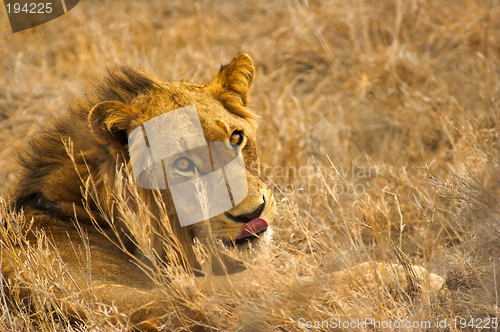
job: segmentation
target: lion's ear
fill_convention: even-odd
[[[224,103],[236,103],[243,106],[246,106],[248,99],[248,95],[249,89],[253,81],[255,70],[252,59],[246,53],[239,53],[228,65],[222,66],[218,74],[212,79],[208,85],[208,87],[214,97]]]
[[[127,130],[129,129],[131,122],[137,115],[137,110],[130,106],[124,104],[118,101],[105,101],[94,106],[91,110],[88,118],[90,127],[93,134],[104,144],[108,144],[112,142],[117,142],[123,146],[128,143]]]

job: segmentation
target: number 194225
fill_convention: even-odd
[[[51,8],[52,3],[26,3],[21,9],[21,4],[17,3],[13,3],[12,8],[10,3],[6,4],[6,5],[8,13],[19,13],[21,12],[33,14],[39,14],[52,13],[52,6]]]
[[[456,318],[453,320],[454,324],[454,328],[460,327],[458,328],[462,329],[469,328],[478,330],[485,329],[497,329],[499,326],[498,318],[478,318],[474,319],[472,318],[468,320],[464,318]]]

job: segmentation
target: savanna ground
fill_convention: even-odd
[[[82,95],[92,79],[103,75],[105,68],[120,65],[140,66],[167,80],[207,81],[238,52],[246,51],[255,61],[256,77],[251,92],[250,107],[262,117],[258,133],[260,158],[267,167],[263,175],[275,193],[280,212],[275,224],[275,243],[248,267],[257,275],[275,275],[273,285],[252,284],[249,288],[217,295],[184,290],[184,302],[172,303],[172,315],[180,318],[188,308],[196,319],[166,320],[165,330],[202,328],[220,330],[300,330],[297,320],[322,321],[335,317],[347,320],[371,318],[381,321],[448,321],[448,331],[459,330],[449,323],[454,319],[500,317],[500,172],[499,134],[500,126],[500,2],[462,0],[269,2],[265,1],[202,2],[184,1],[126,1],[83,2],[58,20],[12,35],[3,6],[0,12],[0,194],[5,197],[16,176],[15,157],[33,133],[65,108],[72,95]],[[446,278],[447,292],[432,304],[428,297],[418,301],[394,301],[381,289],[360,288],[358,292],[338,294],[330,289],[329,273],[366,261],[399,262],[387,243],[389,236],[414,263]],[[1,308],[0,330],[74,330],[79,326],[67,324],[49,313],[50,291],[50,285],[35,301],[35,314]],[[127,326],[107,321],[105,310],[94,304],[87,329],[121,329]],[[321,296],[311,296],[292,285],[308,279],[325,286]],[[2,222],[14,219],[3,204]]]

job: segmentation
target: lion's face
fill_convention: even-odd
[[[275,216],[275,200],[270,190],[259,178],[260,165],[256,150],[256,115],[246,108],[247,94],[253,79],[254,70],[251,59],[245,54],[239,54],[230,64],[224,67],[210,83],[199,85],[183,81],[179,82],[162,83],[152,92],[135,97],[129,105],[114,102],[103,102],[94,107],[89,118],[99,136],[99,128],[109,128],[113,133],[123,129],[129,138],[139,128],[146,132],[147,122],[188,106],[194,105],[208,146],[215,142],[223,142],[231,149],[242,155],[248,193],[235,204],[234,192],[227,183],[223,188],[229,192],[232,205],[229,209],[206,220],[183,227],[204,243],[204,239],[219,239],[230,246],[242,247],[249,242],[258,242],[270,235],[269,227]],[[170,184],[186,182],[213,173],[214,159],[207,162],[197,150],[185,148],[182,152],[162,161],[161,167],[156,167],[157,176],[165,175],[167,187],[163,192],[165,202],[168,208],[170,221],[178,220],[179,207],[173,202]],[[175,130],[174,137],[179,146],[185,144],[184,138],[192,134],[193,126],[185,123],[157,127],[155,136],[172,135],[171,131]],[[133,143],[128,147],[131,160],[137,153],[137,148]],[[182,213],[189,213],[190,206],[186,206]],[[168,150],[171,146],[165,143],[163,150]],[[224,174],[226,180],[230,174]]]
[[[207,144],[223,142],[242,154],[245,168],[247,193],[245,198],[238,204],[223,213],[188,227],[192,230],[193,236],[202,239],[212,236],[228,244],[243,244],[249,240],[256,241],[261,237],[253,234],[264,235],[269,227],[265,226],[273,221],[275,210],[275,202],[271,192],[258,176],[259,172],[259,162],[256,150],[256,136],[254,124],[247,119],[229,112],[208,90],[206,86],[196,86],[189,83],[166,83],[165,92],[159,94],[137,99],[131,106],[147,116],[136,121],[141,122],[156,118],[166,113],[173,112],[181,108],[192,105],[196,108]],[[212,166],[197,149],[191,149],[164,160],[163,167],[158,169],[165,172],[168,179],[180,184],[212,173]],[[193,131],[192,127],[180,123],[176,126],[176,136],[187,137],[182,131]],[[167,195],[166,201],[169,206],[169,210],[179,212],[179,206],[174,206],[171,197]],[[174,99],[169,95],[172,90],[176,91],[177,96],[182,95],[182,103],[178,98]],[[252,226],[249,233],[243,230],[250,221]],[[176,215],[171,213],[171,219],[176,219]],[[230,193],[235,193],[228,187]],[[189,214],[189,205],[186,209]]]

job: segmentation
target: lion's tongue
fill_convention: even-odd
[[[268,223],[263,219],[259,218],[257,218],[248,222],[241,231],[237,238],[238,239],[240,239],[254,235],[260,231],[268,227]]]

